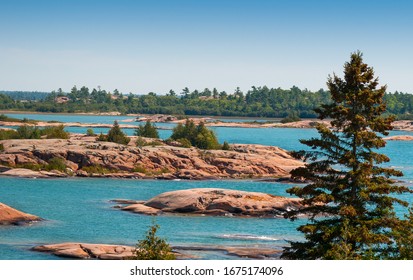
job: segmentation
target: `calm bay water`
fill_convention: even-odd
[[[61,179],[28,179],[0,177],[0,201],[23,211],[40,216],[46,221],[23,227],[0,227],[0,259],[52,259],[56,257],[28,250],[33,246],[42,244],[62,242],[83,242],[125,244],[134,245],[137,240],[142,238],[152,221],[153,217],[138,215],[113,209],[109,200],[119,198],[145,200],[163,192],[182,189],[212,187],[262,192],[286,196],[285,190],[293,185],[277,183],[250,181],[173,181],[98,179],[79,178]],[[272,219],[190,216],[158,216],[155,221],[161,226],[160,235],[167,238],[172,245],[229,245],[280,247],[286,244],[286,240],[296,240],[302,238],[295,229],[302,221],[293,222],[282,219]],[[290,150],[304,148],[297,139],[307,139],[317,135],[316,131],[311,129],[272,128],[266,129],[222,128],[214,128],[221,142],[274,145]],[[389,165],[402,170],[405,176],[401,178],[409,187],[413,185],[413,155],[412,142],[389,141],[387,147],[381,150],[391,158]],[[118,116],[42,115],[13,115],[15,117],[24,117],[42,120],[59,120],[67,122],[75,121],[93,123],[112,123],[115,119],[120,121],[131,117]],[[209,259],[235,258],[221,253],[207,253],[200,256]],[[160,130],[161,138],[168,138],[171,130]],[[66,128],[72,132],[85,132],[87,128]],[[393,131],[392,135],[413,133]],[[412,197],[406,195],[404,199],[412,203]],[[125,130],[131,135],[134,130]]]

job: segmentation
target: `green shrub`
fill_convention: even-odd
[[[184,138],[180,138],[180,139],[175,140],[180,143],[183,146],[181,147],[188,148],[192,147],[191,143],[188,139]]]
[[[164,143],[159,140],[153,140],[148,141],[144,139],[140,136],[138,136],[135,142],[136,146],[142,148],[144,146],[155,146],[164,145],[162,144]]]
[[[288,116],[287,116],[280,121],[282,123],[287,123],[299,121],[301,120],[297,113],[293,112],[291,113],[289,113]]]
[[[0,129],[0,140],[14,139],[18,139],[19,137],[18,133],[16,131],[12,130],[8,130]]]
[[[31,163],[20,163],[22,164],[17,164],[13,167],[18,168],[23,168],[32,170],[37,171],[43,170],[47,167],[43,164]]]
[[[224,141],[223,145],[222,146],[222,150],[230,150],[231,149],[228,143],[229,142]]]
[[[99,165],[91,165],[87,166],[83,166],[81,169],[89,174],[94,174],[92,173],[99,174],[103,174],[112,173],[116,170],[112,170]]]
[[[4,151],[5,149],[3,144],[1,142],[0,144],[0,151]]]
[[[160,171],[162,174],[165,173],[171,173],[171,170],[170,169],[166,167],[162,167]]]
[[[89,136],[96,136],[96,134],[95,134],[93,129],[92,128],[88,128],[86,132],[86,135]]]
[[[38,121],[26,118],[21,119],[9,117],[3,114],[1,114],[0,117],[0,121],[16,122],[27,123],[31,123],[36,124],[37,122]]]
[[[136,146],[141,148],[142,147],[146,145],[146,141],[141,137],[139,137],[141,136],[137,137],[136,142],[135,141]]]
[[[48,161],[48,165],[46,166],[46,170],[56,170],[64,172],[66,171],[66,167],[67,167],[65,163],[64,159],[57,157],[53,157]]]
[[[137,242],[135,250],[134,255],[131,259],[140,260],[175,260],[175,255],[174,255],[170,246],[165,239],[159,238],[156,234],[158,229],[160,228],[159,225],[153,224],[149,229],[144,239]]]
[[[41,135],[41,131],[39,128],[25,125],[18,127],[17,130],[18,138],[23,139],[40,139]]]
[[[135,172],[147,174],[148,170],[147,172],[147,169],[139,164],[138,164],[134,167],[133,171]]]
[[[63,124],[58,126],[45,127],[45,128],[40,130],[40,132],[42,136],[46,136],[47,139],[68,139],[70,135],[69,133],[64,130],[64,126]]]
[[[25,125],[23,125],[18,127],[16,131],[12,130],[0,130],[0,140],[11,139],[40,139],[42,135],[49,139],[69,139],[70,134],[64,130],[64,126],[60,125],[55,127],[49,127],[41,128]]]
[[[95,139],[98,141],[107,141],[107,136],[105,135],[101,132],[100,135]]]
[[[150,121],[148,120],[144,126],[142,125],[138,125],[140,126],[136,129],[134,134],[137,136],[140,136],[150,138],[159,138],[159,134],[157,130],[155,125],[152,125]]]

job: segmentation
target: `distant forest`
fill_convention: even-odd
[[[17,100],[42,100],[46,98],[50,93],[51,92],[24,91],[0,91],[0,94],[2,94],[10,96],[12,99]]]
[[[86,87],[73,87],[71,91],[67,93],[60,89],[50,93],[40,92],[0,91],[0,109],[7,110],[25,110],[29,111],[63,113],[88,112],[106,112],[117,111],[123,114],[131,113],[154,114],[193,115],[203,115],[249,117],[270,117],[283,118],[289,116],[294,116],[302,118],[312,118],[317,117],[313,109],[320,105],[330,102],[329,92],[322,89],[314,92],[294,86],[289,89],[264,87],[253,87],[245,93],[238,88],[230,94],[224,91],[219,91],[215,88],[211,90],[207,88],[201,91],[197,90],[191,91],[187,88],[178,93],[171,90],[166,94],[158,94],[151,92],[145,95],[123,94],[116,90],[110,92],[99,88],[90,90]],[[413,119],[413,95],[408,93],[397,92],[385,94],[385,100],[388,113],[394,114],[400,119]]]

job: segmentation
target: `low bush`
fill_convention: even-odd
[[[86,132],[86,135],[89,136],[96,136],[96,134],[95,134],[93,129],[92,128],[88,128]]]
[[[68,139],[70,135],[69,133],[64,130],[64,126],[63,124],[58,126],[45,127],[45,128],[40,130],[42,136],[46,136],[47,139]]]
[[[224,141],[223,145],[222,146],[222,150],[230,150],[231,149],[228,143],[229,142]]]
[[[66,167],[65,160],[61,158],[57,157],[53,157],[48,161],[48,165],[46,166],[46,170],[56,170],[64,172],[66,171]]]
[[[165,240],[155,235],[160,227],[156,224],[152,224],[146,234],[145,239],[141,240],[136,244],[134,256],[130,259],[141,260],[175,260],[175,255],[174,255],[170,246]]]
[[[19,137],[18,133],[16,131],[12,130],[10,130],[0,129],[0,140],[14,139],[18,139]]]
[[[92,173],[99,174],[106,174],[115,172],[115,171],[104,167],[99,165],[91,165],[87,166],[84,166],[80,169],[90,174],[94,174]]]
[[[293,112],[291,113],[290,113],[284,118],[279,122],[283,123],[287,123],[299,121],[301,120],[297,113]]]
[[[133,170],[133,172],[143,173],[146,174],[148,172],[146,168],[139,164],[135,165],[135,166]]]

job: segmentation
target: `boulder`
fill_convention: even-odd
[[[60,244],[54,244],[37,246],[31,249],[37,251],[44,252],[48,252],[60,257],[74,258],[81,259],[87,259],[91,258],[98,259],[126,259],[131,257],[133,253],[134,247],[128,246],[115,245],[99,244],[77,243],[62,243]]]
[[[193,189],[165,192],[147,201],[143,204],[138,204],[134,203],[126,206],[119,206],[118,208],[125,211],[130,211],[135,213],[151,215],[158,215],[166,213],[197,214],[219,216],[239,216],[262,217],[278,217],[283,215],[289,211],[298,209],[303,207],[300,199],[296,198],[288,198],[264,193],[212,188],[200,188]]]
[[[15,177],[30,178],[48,178],[49,176],[45,174],[42,174],[42,172],[23,168],[15,168],[6,171],[0,174],[2,175]]]
[[[38,217],[33,215],[22,212],[2,203],[0,203],[0,225],[21,225],[34,222],[39,221],[42,219]]]

